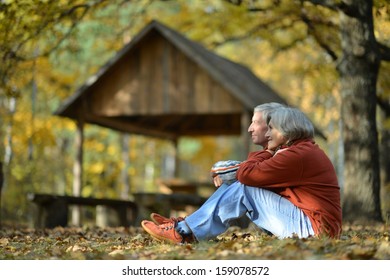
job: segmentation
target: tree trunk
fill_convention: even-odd
[[[381,206],[382,214],[384,221],[388,223],[390,222],[390,158],[388,154],[387,154],[390,149],[390,132],[386,125],[382,125],[382,129],[380,131],[381,138],[380,145],[380,155],[381,177],[381,201],[383,202]],[[385,111],[381,115],[383,124],[386,120],[390,119],[390,113]]]
[[[387,153],[390,149],[390,132],[386,124],[386,120],[390,120],[390,111],[382,110],[381,114],[381,121],[383,124],[380,130],[381,139],[380,144],[380,150],[381,182],[381,186],[390,185],[390,158],[388,154]]]
[[[345,156],[343,210],[344,220],[371,220],[381,221],[380,198],[380,177],[378,143],[378,136],[376,124],[376,85],[380,62],[378,54],[376,41],[374,35],[372,9],[373,5],[372,0],[354,0],[352,1],[343,1],[344,5],[340,13],[341,42],[342,46],[342,58],[338,68],[341,80],[341,92],[342,104],[341,113],[343,124],[344,144]]]
[[[0,161],[0,230],[2,227],[2,190],[4,178],[3,167],[2,161]]]
[[[390,185],[390,158],[388,154],[387,154],[390,150],[390,131],[389,131],[385,129],[382,133],[381,146],[382,146],[381,150],[383,151],[382,153],[381,162],[383,178],[382,179],[382,184],[385,185]]]

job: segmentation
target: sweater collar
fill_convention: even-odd
[[[308,142],[312,143],[313,144],[315,143],[314,139],[310,138],[306,138],[304,139],[299,139],[291,141],[288,141],[288,143],[281,145],[276,148],[275,152],[279,150],[289,148],[289,147],[298,145],[299,143]]]

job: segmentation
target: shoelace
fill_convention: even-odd
[[[181,234],[175,229],[177,225],[178,221],[178,219],[176,218],[171,218],[172,222],[164,223],[166,224],[159,225],[159,228],[163,230],[168,231],[173,229],[174,233],[174,235],[177,239],[178,235],[181,239],[180,243],[184,243],[186,240],[186,236],[185,236]]]
[[[176,226],[177,222],[173,221],[171,222],[170,222],[159,225],[160,228],[164,230],[170,230]]]

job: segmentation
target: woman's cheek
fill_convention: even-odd
[[[268,144],[268,149],[273,150],[275,150],[277,147],[277,145],[275,145],[274,141],[269,141]]]

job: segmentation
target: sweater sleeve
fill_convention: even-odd
[[[290,147],[272,156],[269,152],[264,151],[256,153],[250,154],[247,160],[243,162],[237,172],[237,177],[240,182],[248,186],[267,187],[280,187],[293,186],[295,182],[299,182],[302,177],[303,168],[302,157],[298,151],[291,147]]]

